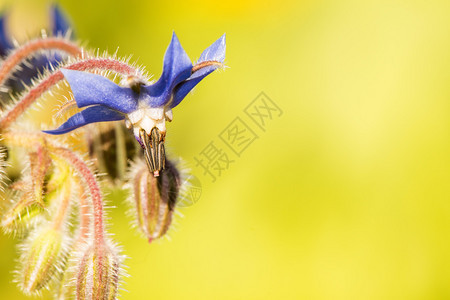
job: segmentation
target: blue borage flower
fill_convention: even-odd
[[[28,64],[22,64],[20,70],[16,71],[14,79],[8,81],[6,85],[16,92],[19,92],[23,90],[25,86],[31,84],[31,79],[36,78],[38,74],[49,68],[51,65],[55,66],[59,64],[63,59],[59,54],[49,54],[47,55],[41,55],[31,58]],[[50,13],[52,22],[51,27],[51,34],[54,36],[64,36],[69,35],[73,37],[73,33],[71,31],[71,26],[58,5],[55,4],[51,6]],[[6,57],[15,47],[7,30],[7,13],[0,15],[0,57]]]
[[[61,69],[72,90],[77,106],[85,109],[71,117],[57,129],[44,131],[49,134],[63,134],[90,123],[110,121],[125,120],[128,128],[133,129],[134,135],[145,151],[145,156],[150,169],[156,177],[164,166],[165,161],[164,148],[164,141],[166,129],[165,120],[172,121],[172,111],[200,81],[215,70],[223,66],[225,55],[225,34],[221,37],[202,53],[197,63],[193,65],[180,43],[174,32],[165,54],[163,68],[163,72],[159,80],[152,84],[146,85],[142,82],[136,81],[126,87],[121,86],[102,76],[90,73],[65,69]]]

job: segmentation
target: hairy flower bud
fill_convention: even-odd
[[[28,192],[14,191],[7,194],[12,201],[12,205],[2,213],[1,220],[0,224],[5,232],[9,233],[13,232],[20,235],[28,229],[31,225],[36,223],[38,219],[37,216],[41,215],[44,211],[43,207],[34,201],[34,198],[30,194],[32,192]]]
[[[161,170],[160,175],[157,177],[150,173],[144,162],[140,161],[133,168],[137,167],[137,171],[132,178],[133,182],[132,192],[132,199],[136,217],[137,217],[137,226],[144,234],[149,241],[159,238],[165,234],[169,228],[181,186],[181,181],[179,172],[173,163],[166,159],[166,164],[165,169]]]
[[[113,247],[105,243],[100,243],[100,244],[88,246],[87,250],[83,253],[77,268],[76,277],[76,298],[80,300],[89,299],[116,299],[119,283],[119,277],[121,257]]]
[[[40,229],[29,237],[22,247],[23,253],[20,260],[21,264],[21,267],[17,274],[17,280],[19,285],[26,294],[37,294],[40,290],[48,285],[58,269],[61,266],[64,259],[63,250],[63,235],[60,230],[56,230],[51,226],[46,226]]]
[[[51,217],[58,205],[62,190],[61,187],[67,183],[69,171],[68,167],[61,164],[61,162],[55,161],[56,165],[49,176],[48,181],[46,179],[44,186],[44,179],[42,175],[42,184],[37,184],[33,177],[32,172],[24,176],[18,181],[9,186],[9,190],[5,197],[10,199],[11,205],[2,212],[0,224],[5,232],[13,232],[20,235],[36,225],[41,219],[40,216]],[[36,198],[37,194],[41,198]],[[53,205],[54,201],[58,202]],[[36,187],[38,191],[36,193]]]

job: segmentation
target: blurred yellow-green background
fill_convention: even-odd
[[[202,184],[202,193],[196,204],[179,209],[184,218],[178,217],[168,239],[149,244],[129,229],[129,219],[124,215],[123,194],[117,191],[110,197],[116,207],[109,210],[114,237],[123,247],[130,277],[125,279],[121,299],[450,299],[450,1],[351,0],[331,1],[245,1],[146,1],[138,0],[114,1],[60,0],[60,4],[75,25],[77,37],[90,47],[113,52],[119,47],[119,55],[131,55],[158,79],[162,68],[162,58],[174,29],[191,59],[197,59],[201,51],[223,34],[227,33],[227,69],[210,76],[174,110],[174,120],[167,130],[171,153],[184,159]],[[9,26],[19,40],[35,35],[41,27],[48,27],[48,1],[0,0],[1,7],[9,9]],[[2,234],[0,238],[0,299],[27,299],[12,282],[16,240]],[[218,137],[237,116],[259,136],[240,156],[235,155]],[[235,161],[213,182],[194,161],[211,141],[221,148]],[[267,121],[263,131],[243,111],[263,91],[284,113]]]

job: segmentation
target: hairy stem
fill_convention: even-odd
[[[79,202],[80,212],[80,231],[78,235],[78,239],[75,244],[75,245],[79,245],[84,241],[87,239],[89,233],[90,219],[90,208],[87,202],[87,196],[84,187],[81,183],[78,178],[74,178],[75,183],[78,189]]]
[[[61,71],[57,70],[44,79],[38,84],[29,90],[0,120],[0,130],[5,130],[21,115],[45,92],[62,80],[64,77]],[[68,69],[81,71],[97,69],[113,71],[123,75],[133,75],[137,73],[136,69],[123,62],[112,59],[93,58],[76,62],[64,67]]]
[[[83,50],[73,43],[62,38],[51,38],[39,39],[31,41],[14,50],[6,59],[2,64],[0,68],[0,85],[3,85],[4,83],[12,73],[15,67],[19,65],[23,60],[37,52],[43,50],[49,50],[54,49],[63,51],[72,56],[81,56]]]
[[[104,235],[103,212],[103,205],[101,192],[96,179],[94,175],[87,165],[73,152],[66,148],[60,147],[56,148],[52,149],[54,153],[63,158],[67,160],[72,167],[78,172],[80,177],[83,178],[89,189],[92,201],[93,206],[94,226],[94,238],[96,247],[104,243]]]

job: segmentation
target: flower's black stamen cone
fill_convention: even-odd
[[[144,146],[144,154],[149,170],[153,173],[155,177],[159,176],[159,172],[165,167],[165,158],[164,135],[156,127],[151,130],[151,132],[149,135],[141,128],[139,132],[140,138]]]

